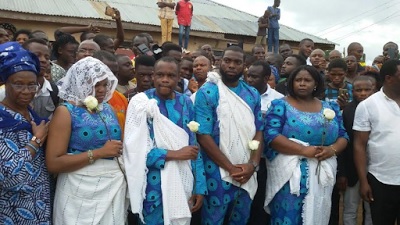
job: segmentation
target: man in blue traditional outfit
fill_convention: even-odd
[[[191,212],[199,210],[202,205],[203,197],[207,192],[205,179],[203,162],[198,150],[195,134],[187,125],[194,120],[194,111],[192,103],[187,95],[178,93],[175,89],[180,78],[179,74],[178,65],[174,58],[164,57],[155,64],[153,79],[155,88],[136,95],[132,98],[128,107],[128,113],[126,118],[124,147],[125,151],[124,155],[132,212],[138,213],[142,223],[157,225],[169,224],[188,225],[191,219]]]
[[[258,168],[261,152],[261,146],[249,144],[254,142],[258,143],[262,141],[262,133],[263,127],[260,96],[256,89],[247,85],[241,78],[244,67],[244,54],[242,49],[236,46],[231,46],[224,51],[220,68],[220,74],[209,74],[208,81],[198,90],[195,101],[196,120],[200,123],[198,134],[198,139],[203,151],[203,156],[209,195],[205,196],[205,200],[202,212],[202,224],[213,225],[220,225],[224,223],[246,225],[250,212],[251,203],[257,189],[257,182],[255,172]]]

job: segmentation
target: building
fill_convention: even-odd
[[[65,1],[55,0],[23,0],[5,1],[0,1],[0,22],[8,22],[13,24],[19,29],[24,28],[34,30],[40,29],[46,32],[51,40],[54,40],[54,32],[58,27],[73,26],[84,26],[90,24],[97,26],[101,29],[101,32],[111,36],[115,36],[115,24],[112,19],[104,14],[106,6],[116,7],[121,13],[125,35],[126,47],[129,47],[129,43],[136,34],[143,32],[150,33],[154,38],[156,42],[161,40],[160,22],[157,15],[158,11],[156,0],[69,0]],[[194,50],[206,43],[210,44],[213,48],[221,50],[225,48],[228,43],[243,43],[244,51],[250,51],[254,44],[257,30],[257,25],[258,17],[209,0],[192,0],[194,7],[194,16],[192,21],[190,42],[189,49]],[[335,43],[307,33],[282,25],[281,24],[280,35],[281,43],[287,43],[291,45],[293,49],[297,49],[299,41],[304,38],[310,38],[314,40],[316,47],[326,50],[334,49]],[[178,25],[176,20],[174,22],[173,41],[178,43]]]

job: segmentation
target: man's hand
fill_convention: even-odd
[[[195,194],[194,195],[193,194],[189,200],[189,204],[191,207],[192,205],[191,210],[192,213],[198,211],[201,207],[203,203],[203,199],[204,199],[203,195],[199,195]]]
[[[118,9],[114,8],[113,7],[115,14],[111,17],[116,20],[121,20],[120,11]]]
[[[374,200],[372,195],[372,191],[370,185],[369,186],[368,182],[364,182],[366,183],[360,183],[360,194],[363,200],[368,202],[369,203],[373,202]]]
[[[242,184],[246,183],[251,177],[254,173],[254,167],[252,164],[248,163],[244,164],[241,164],[233,165],[237,168],[241,169],[241,171],[236,173],[231,174],[234,180]]]
[[[348,105],[349,101],[349,96],[346,92],[346,94],[342,94],[338,96],[337,102],[339,105],[341,110],[342,109],[344,108]]]

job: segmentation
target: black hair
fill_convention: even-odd
[[[340,68],[344,70],[346,72],[348,67],[347,66],[346,62],[342,59],[335,59],[331,61],[328,66],[328,71],[330,71],[334,68]]]
[[[355,77],[352,83],[353,87],[354,85],[354,83],[358,81],[371,81],[373,78],[376,82],[376,78],[372,76],[368,75],[363,75]]]
[[[168,53],[171,51],[175,51],[182,52],[182,50],[180,46],[176,44],[172,43],[167,44],[163,45],[162,49],[163,48],[162,56],[168,56]]]
[[[364,76],[365,77],[369,77],[367,78],[374,79],[376,82],[376,90],[380,90],[380,88],[381,88],[383,84],[382,83],[382,79],[379,73],[380,72],[370,71],[366,71],[364,72],[363,72],[361,76],[357,76],[356,78]],[[356,80],[355,78],[354,82]]]
[[[192,52],[195,53],[193,52],[198,52],[201,54],[198,56],[204,56],[208,58],[209,56],[206,52],[205,50],[204,52],[204,50],[200,48],[201,49],[198,49]]]
[[[226,52],[227,51],[231,51],[238,52],[243,54],[243,61],[245,60],[245,56],[244,52],[242,48],[238,46],[233,45],[231,46],[230,46],[223,51],[222,56],[223,58]]]
[[[292,57],[296,59],[297,63],[297,66],[307,65],[307,63],[306,59],[302,56],[294,54],[287,57]]]
[[[24,34],[28,36],[28,39],[31,33],[31,31],[26,29],[21,29],[15,32],[15,33],[12,41],[16,41],[17,36],[21,34]]]
[[[27,50],[28,49],[29,49],[30,44],[33,43],[38,43],[43,45],[48,46],[47,42],[45,40],[38,38],[31,38],[33,39],[28,39],[27,42],[26,40],[22,46],[23,48]]]
[[[386,75],[393,76],[397,73],[398,69],[397,67],[400,65],[400,60],[396,59],[392,59],[387,61],[382,65],[382,66],[380,70],[380,76],[383,81],[386,79]]]
[[[161,58],[155,62],[154,67],[156,67],[157,66],[159,62],[163,62],[174,63],[177,67],[177,71],[179,74],[179,65],[177,61],[176,62],[175,58],[169,56],[165,56]]]
[[[93,54],[93,58],[99,59],[99,60],[103,62],[105,60],[112,62],[117,62],[116,56],[113,54],[109,52],[104,50],[99,50],[101,51],[98,51]]]
[[[68,44],[74,44],[79,45],[79,44],[73,36],[69,34],[64,34],[60,36],[53,44],[52,52],[57,59],[60,56],[58,52],[59,48],[65,47]]]
[[[13,35],[15,34],[17,30],[15,26],[13,24],[9,23],[1,23],[0,26],[0,28],[7,29],[5,30],[10,30],[13,34]]]
[[[146,46],[147,45],[149,45],[150,41],[148,35],[145,33],[139,33],[138,35],[134,36],[132,40],[132,44],[133,44],[135,39],[138,38],[146,38],[147,42]]]
[[[359,45],[359,46],[363,46],[359,43],[357,42],[353,42],[349,44],[347,50],[348,54],[352,49],[353,51],[353,48]]]
[[[245,65],[251,66],[249,65],[251,65],[255,62],[257,61],[257,57],[256,57],[252,55],[245,55]]]
[[[29,36],[29,39],[34,38],[36,38],[33,36],[37,33],[42,33],[46,34],[47,37],[47,35],[44,31],[40,30],[35,30],[31,32]]]
[[[80,41],[82,42],[86,40],[87,40],[86,37],[87,35],[92,33],[94,33],[89,31],[85,31],[81,33],[80,37]]]
[[[299,73],[299,72],[304,70],[308,72],[312,77],[317,85],[315,91],[313,91],[312,96],[315,97],[321,96],[325,89],[325,85],[323,77],[320,74],[317,69],[312,66],[306,65],[305,66],[301,66],[295,69],[290,75],[287,81],[287,90],[290,96],[296,98],[296,94],[294,92],[293,84],[295,79]]]
[[[306,41],[313,42],[313,43],[315,42],[311,39],[309,38],[305,38],[300,41],[300,45],[303,45]]]
[[[262,66],[263,68],[263,69],[262,73],[263,77],[269,77],[271,74],[271,68],[269,64],[264,60],[257,60],[259,61],[255,61],[251,66]]]
[[[154,67],[156,62],[155,58],[151,56],[145,55],[141,55],[137,57],[135,57],[135,67],[136,71],[139,67],[140,66],[148,66],[148,67],[152,66]]]
[[[186,57],[188,56],[184,57],[183,57],[181,61],[181,62],[185,61],[189,61],[193,63],[195,61],[190,57]]]
[[[106,35],[100,34],[96,35],[93,39],[93,41],[97,43],[100,47],[101,49],[105,44],[106,46],[106,42],[109,40],[107,39],[111,39],[111,37]]]
[[[387,42],[385,45],[384,43],[384,47],[389,44],[397,46],[396,47],[396,49],[398,49],[398,45],[394,42],[391,41]]]
[[[281,67],[284,61],[283,57],[279,54],[277,53],[273,53],[269,55],[267,55],[269,56],[265,58],[267,58],[271,56],[274,58],[277,66]]]

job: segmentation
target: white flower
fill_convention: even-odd
[[[98,105],[98,101],[95,97],[91,96],[89,96],[85,98],[84,103],[87,108],[90,112],[95,109],[97,109]]]
[[[323,110],[323,114],[325,118],[325,119],[330,120],[334,119],[336,115],[335,113],[336,112],[328,108],[326,108]]]
[[[258,150],[260,142],[256,140],[250,140],[248,146],[249,144],[249,148],[251,151],[255,151]]]
[[[196,133],[198,131],[200,124],[195,121],[190,121],[187,125],[187,126],[190,130],[192,132]]]

